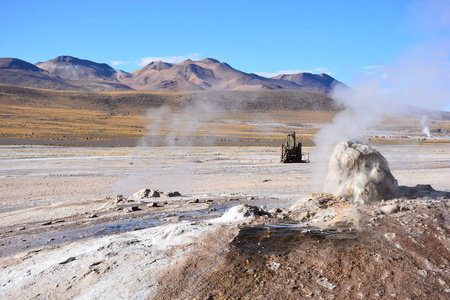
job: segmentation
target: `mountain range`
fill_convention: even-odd
[[[318,74],[304,73],[280,75],[270,78],[263,77],[253,73],[246,73],[235,69],[226,63],[210,58],[206,58],[198,61],[188,60],[175,64],[159,61],[150,63],[142,68],[130,73],[115,69],[104,63],[99,63],[70,56],[60,56],[48,61],[34,64],[15,58],[0,58],[0,83],[29,87],[58,90],[89,91],[121,91],[126,90],[149,91],[190,91],[213,90],[300,90],[330,93],[334,86],[341,83],[327,74]]]

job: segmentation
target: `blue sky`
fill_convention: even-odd
[[[34,63],[48,60],[60,55],[68,55],[105,63],[126,71],[134,71],[152,60],[163,60],[175,62],[188,58],[197,59],[212,57],[225,62],[237,69],[267,76],[304,71],[316,73],[325,72],[348,84],[353,84],[363,76],[377,76],[381,78],[391,66],[397,66],[409,54],[414,61],[413,52],[424,45],[435,50],[443,47],[448,40],[450,24],[449,1],[441,0],[421,1],[392,0],[360,1],[356,0],[236,1],[102,1],[50,1],[0,0],[2,13],[0,20],[2,39],[0,46],[0,57],[15,57]],[[448,61],[447,52],[443,61]]]

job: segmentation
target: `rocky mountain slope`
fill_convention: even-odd
[[[306,73],[301,73],[285,75],[279,75],[271,78],[275,79],[291,81],[307,89],[324,92],[326,93],[330,93],[335,85],[340,83],[332,77],[328,75],[323,73],[319,74],[313,74],[304,72]]]
[[[318,74],[302,73],[290,75],[282,75],[272,78],[263,77],[256,74],[243,72],[235,69],[226,63],[211,58],[195,61],[189,59],[177,64],[173,64],[160,61],[150,63],[144,67],[131,73],[115,69],[106,64],[77,58],[70,56],[60,56],[45,62],[39,62],[34,65],[18,59],[10,58],[0,58],[0,83],[39,88],[61,90],[108,91],[126,90],[151,91],[189,91],[212,90],[242,90],[246,91],[261,90],[304,90],[329,93],[334,85],[341,83],[327,74]]]
[[[190,107],[198,109],[209,107],[216,111],[249,110],[269,111],[282,110],[300,110],[333,111],[338,109],[329,95],[317,92],[280,90],[250,91],[229,91],[225,93],[210,91],[168,93],[164,92],[125,91],[120,93],[112,92],[98,92],[56,91],[0,84],[0,105],[35,107],[50,107],[82,109],[124,114],[141,114],[147,109],[168,106],[175,108],[181,108]]]
[[[237,70],[226,64],[210,58],[207,58],[199,61],[186,60],[178,64],[171,64],[163,62],[152,62],[143,68],[131,73],[135,76],[130,85],[136,89],[151,90],[207,90],[211,89],[218,90],[255,90],[268,89],[273,90],[277,89],[300,90],[303,88],[294,82],[267,78]]]
[[[28,62],[15,58],[0,58],[0,83],[28,87],[55,90],[86,91],[114,91],[131,90],[131,88],[119,82],[119,78],[129,76],[124,72],[115,70],[105,64],[99,64],[70,57],[59,57],[51,61],[34,65]]]
[[[83,88],[71,84],[61,78],[50,73],[32,64],[22,60],[14,58],[0,58],[0,83],[21,86],[57,90],[83,90]]]
[[[36,63],[36,66],[64,79],[70,80],[93,81],[105,81],[120,82],[122,78],[132,77],[132,75],[126,72],[114,69],[105,63],[98,63],[91,61],[68,56],[60,56],[48,61]]]

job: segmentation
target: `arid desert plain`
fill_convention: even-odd
[[[0,300],[355,300],[449,300],[450,292],[450,0],[351,1],[96,1],[1,1],[2,43],[0,49]]]
[[[423,117],[414,113],[373,117],[371,109],[353,112],[335,105],[329,95],[299,91],[285,91],[206,93],[96,93],[60,92],[5,86],[0,111],[3,117],[0,129],[0,299],[341,299],[445,299],[450,295],[449,184],[449,114],[443,113]],[[281,146],[286,135],[295,131],[308,163],[280,163]],[[363,143],[346,141],[348,131],[360,132]],[[153,100],[164,96],[167,105],[155,106]],[[329,179],[336,181],[338,189],[327,187]]]
[[[306,147],[304,151],[310,154],[311,164],[281,164],[279,147],[234,146],[124,147],[74,147],[11,145],[1,146],[0,201],[1,252],[0,293],[3,299],[106,299],[293,299],[329,297],[413,299],[445,299],[450,294],[449,253],[450,248],[448,200],[450,167],[448,143],[435,143],[380,143],[373,146],[387,158],[393,175],[401,186],[431,185],[435,192],[389,200],[364,206],[353,206],[354,210],[338,222],[340,207],[328,206],[338,212],[336,220],[304,218],[302,222],[289,221],[289,207],[308,194],[321,192],[314,178],[315,160],[313,147]],[[241,204],[261,207],[265,214],[232,215],[228,219],[221,217],[228,209]],[[131,200],[129,196],[139,190],[148,188],[161,191],[160,197]],[[162,194],[168,192],[178,191],[182,196]]]

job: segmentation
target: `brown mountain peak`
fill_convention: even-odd
[[[217,60],[212,58],[206,58],[198,61],[199,63],[210,64],[217,64],[221,62]]]
[[[97,63],[89,60],[81,59],[75,57],[64,55],[65,56],[60,56],[45,62],[36,63],[36,66],[62,78],[68,80],[95,81],[104,81],[117,82],[119,81],[118,77],[127,77],[125,72],[120,72],[120,75],[117,71],[107,64],[103,63]]]
[[[0,69],[18,69],[28,71],[40,72],[44,72],[45,71],[32,64],[23,60],[15,58],[0,58]]]
[[[171,68],[172,66],[173,68],[173,64],[162,61],[155,61],[157,62],[152,62],[147,65],[146,68],[149,69],[159,71]]]

